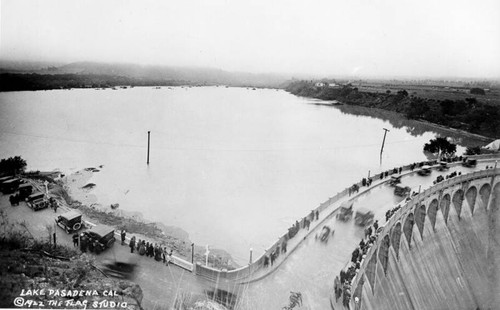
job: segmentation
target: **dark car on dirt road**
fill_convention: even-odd
[[[106,249],[112,247],[116,240],[115,238],[114,229],[102,225],[98,225],[88,230],[83,233],[88,239],[88,243],[92,242],[94,245],[93,250],[97,255]]]
[[[83,225],[82,214],[79,213],[75,211],[71,210],[58,216],[55,220],[56,224],[67,232],[68,234],[77,231],[82,228]]]
[[[25,183],[23,184],[22,184],[18,187],[19,195],[20,200],[24,200],[23,201],[32,194],[33,190],[33,188],[31,184]]]
[[[48,199],[46,199],[45,194],[40,192],[38,192],[28,196],[28,198],[26,198],[26,200],[28,207],[29,207],[35,211],[41,210],[42,209],[47,208],[51,205]]]
[[[17,191],[18,188],[21,183],[22,185],[22,180],[17,178],[13,178],[5,181],[0,185],[0,190],[1,190],[3,194],[9,194],[14,192]]]

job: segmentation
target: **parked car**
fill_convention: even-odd
[[[465,167],[467,167],[471,168],[476,166],[477,164],[477,160],[475,159],[466,159],[463,163],[462,165]]]
[[[35,200],[36,200],[40,199],[45,198],[45,194],[40,192],[35,192],[37,193],[34,193],[30,195],[26,198],[26,202],[29,203]]]
[[[339,212],[336,216],[337,218],[338,219],[345,222],[345,221],[349,221],[352,217],[353,213],[353,201],[351,200],[349,201],[343,202],[340,207]]]
[[[22,200],[24,200],[32,194],[33,189],[32,185],[31,185],[27,183],[23,183],[25,184],[21,184],[18,188],[19,194],[19,198]]]
[[[3,194],[9,194],[15,192],[18,188],[22,181],[23,180],[16,178],[12,178],[14,179],[10,179],[3,182],[0,187]]]
[[[399,174],[395,174],[397,175],[392,175],[388,183],[389,183],[390,186],[394,186],[400,183],[401,183],[401,177],[403,177]]]
[[[12,176],[3,176],[5,177],[1,177],[0,180],[0,189],[2,185],[5,181],[7,181],[15,178]]]
[[[398,196],[404,197],[408,195],[411,191],[411,188],[407,186],[404,186],[399,184],[395,186],[394,190],[394,194]]]
[[[417,171],[418,175],[422,176],[426,176],[430,175],[432,171],[431,172],[431,167],[427,165],[424,165],[418,172]]]
[[[319,239],[323,242],[328,242],[328,240],[331,233],[333,236],[334,231],[332,231],[332,230],[329,226],[325,225],[324,225],[319,235]]]
[[[27,203],[28,207],[29,207],[35,211],[36,211],[47,208],[50,206],[50,201],[44,198],[40,198],[29,202]]]
[[[361,209],[359,210],[357,210],[355,216],[355,223],[356,225],[364,227],[372,224],[374,220],[374,213],[370,211]]]
[[[94,251],[97,255],[108,248],[112,247],[116,240],[115,238],[114,229],[102,225],[98,225],[84,232],[84,234],[88,239],[88,243],[93,242],[94,244]]]
[[[58,216],[55,220],[56,224],[67,232],[68,234],[79,230],[83,225],[82,214],[79,213],[75,211],[71,210]]]
[[[445,162],[440,162],[439,167],[438,165],[438,170],[440,171],[444,171],[449,169],[449,167],[447,163]]]

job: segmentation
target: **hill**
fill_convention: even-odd
[[[144,65],[117,63],[112,64],[92,62],[78,62],[61,65],[48,64],[44,66],[40,63],[34,63],[28,64],[24,63],[0,62],[0,91],[31,90],[66,88],[101,87],[107,87],[123,85],[140,86],[164,86],[187,85],[217,85],[221,84],[232,86],[263,87],[277,88],[281,86],[287,77],[274,74],[258,74],[239,72],[230,72],[218,69]]]

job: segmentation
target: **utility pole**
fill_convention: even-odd
[[[192,264],[194,264],[194,243],[191,244],[192,252]]]
[[[148,141],[147,156],[147,165],[149,165],[149,161],[150,147],[150,131],[148,131]]]
[[[382,155],[385,142],[386,136],[386,135],[389,130],[385,128],[383,128],[384,132],[385,130],[383,140],[380,153],[380,165],[382,165]]]

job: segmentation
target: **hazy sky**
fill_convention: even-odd
[[[1,0],[0,58],[5,59],[20,59],[62,61],[104,61],[211,67],[234,71],[300,73],[308,73],[324,75],[419,76],[500,77],[500,1],[426,0],[322,0],[318,1],[272,0],[188,0],[168,1],[40,0]]]

